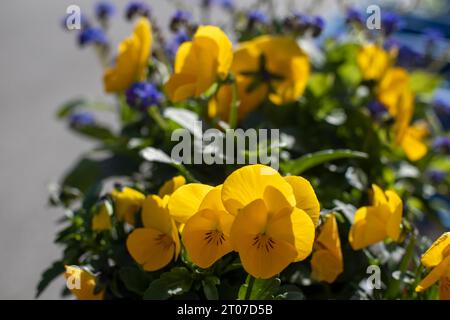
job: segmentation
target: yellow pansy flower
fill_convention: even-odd
[[[414,110],[414,96],[410,87],[410,79],[408,73],[404,68],[395,67],[387,70],[379,83],[377,89],[377,94],[378,100],[386,106],[391,116],[395,117],[400,109],[409,109]]]
[[[170,195],[176,190],[180,187],[184,185],[186,182],[185,178],[183,176],[179,175],[180,176],[176,176],[169,180],[165,182],[161,188],[159,190],[159,194],[158,192],[159,197],[163,197],[166,195]]]
[[[384,49],[380,47],[375,44],[369,44],[364,46],[358,51],[357,58],[357,63],[361,71],[364,80],[377,80],[381,78],[385,72],[389,65],[390,61],[390,56]]]
[[[145,195],[140,192],[128,187],[125,187],[121,189],[114,189],[111,194],[115,204],[115,211],[118,221],[124,221],[132,225],[136,224],[135,223],[135,216],[138,210],[140,209],[145,198]]]
[[[234,219],[232,215],[227,212],[221,201],[221,186],[218,186],[208,192],[204,198],[197,211],[186,223],[183,230],[183,243],[192,262],[202,268],[208,268],[215,262],[228,253],[232,251],[232,246],[230,240],[230,229]]]
[[[147,271],[154,271],[162,268],[178,257],[180,250],[180,244],[178,232],[175,223],[171,217],[167,206],[169,199],[168,195],[162,198],[156,195],[150,195],[145,198],[142,208],[142,222],[144,227],[135,229],[127,238],[127,247],[130,254],[136,262],[142,265],[143,269]]]
[[[311,260],[312,276],[319,281],[324,281],[330,283],[334,282],[338,276],[343,272],[343,258],[341,249],[341,245],[336,218],[332,213],[326,216],[326,220],[317,238],[315,245],[315,249]]]
[[[111,208],[109,203],[105,201],[99,205],[96,212],[95,212],[91,222],[92,228],[92,230],[99,232],[107,230],[110,230],[112,227],[111,217],[110,213],[112,212],[112,208]]]
[[[421,281],[415,289],[416,292],[422,292],[438,281],[439,281],[439,296],[441,300],[450,300],[450,232],[446,232],[434,242],[430,248],[425,252],[421,258],[421,263],[428,268],[433,268],[431,272]]]
[[[355,251],[384,240],[388,237],[395,241],[399,240],[401,229],[401,224],[403,205],[401,198],[392,189],[385,192],[380,188],[376,184],[372,185],[373,197],[373,205],[360,208],[356,211],[353,224],[349,233],[349,242]]]
[[[67,285],[69,289],[76,298],[80,300],[104,300],[104,290],[103,290],[95,294],[96,283],[96,279],[94,275],[87,271],[77,266],[65,266],[65,271],[64,275],[67,281]]]
[[[190,97],[197,97],[204,93],[219,79],[223,79],[227,76],[230,69],[233,58],[232,44],[225,33],[219,28],[215,26],[200,26],[193,37],[192,41],[184,42],[178,49],[175,60],[174,72],[165,86],[165,90],[171,101],[178,102],[186,99]]]
[[[261,278],[269,278],[280,272],[291,263],[305,259],[311,252],[314,239],[314,224],[311,218],[301,207],[302,203],[297,204],[293,188],[277,171],[272,168],[262,165],[250,165],[239,169],[232,173],[224,182],[221,195],[223,205],[229,213],[235,215],[235,219],[231,228],[231,241],[234,249],[238,252],[245,270],[254,277]]]
[[[103,78],[105,92],[124,92],[133,82],[137,81],[144,80],[148,61],[151,52],[152,40],[152,30],[150,22],[147,18],[142,17],[137,21],[132,35],[119,44],[117,57],[114,66],[106,69]]]
[[[239,105],[238,110],[238,118],[241,119],[260,104],[267,98],[274,104],[279,105],[295,101],[303,94],[309,77],[310,69],[308,57],[292,38],[283,36],[261,36],[249,41],[241,43],[235,53],[231,69],[234,74],[238,92]],[[211,100],[208,107],[210,116],[218,116],[224,120],[228,118],[231,102],[231,85],[223,85]]]

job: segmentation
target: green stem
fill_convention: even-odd
[[[408,267],[410,261],[412,257],[414,252],[415,242],[416,239],[414,234],[412,233],[405,253],[399,267],[400,274],[398,280],[394,279],[390,284],[386,291],[385,295],[386,299],[393,299],[397,296],[400,289],[400,285]]]
[[[249,281],[246,292],[245,299],[246,300],[250,300],[251,294],[255,280],[255,278],[253,276],[249,275]]]
[[[197,183],[199,183],[199,181],[185,168],[183,164],[179,163],[181,164],[174,164],[175,167],[187,178],[188,182]]]
[[[163,131],[167,131],[168,130],[168,126],[166,122],[163,118],[159,112],[158,108],[156,106],[152,106],[148,109],[148,113],[151,117]]]
[[[229,128],[231,129],[235,129],[237,124],[237,119],[238,99],[238,90],[237,85],[235,80],[231,83],[232,89],[232,98],[230,111],[229,116]]]

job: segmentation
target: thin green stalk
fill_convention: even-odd
[[[255,280],[255,278],[253,276],[249,275],[249,281],[246,292],[245,296],[245,300],[250,300],[251,294]]]
[[[407,270],[410,261],[412,257],[414,252],[415,242],[416,239],[414,233],[411,233],[411,235],[408,246],[407,245],[406,251],[400,264],[399,269],[400,272],[399,279],[393,279],[393,280],[389,285],[386,291],[385,298],[388,299],[393,299],[397,296],[400,289],[400,285],[403,278]]]
[[[163,131],[167,131],[168,130],[168,126],[166,122],[163,118],[159,112],[158,108],[155,106],[153,106],[148,109],[148,113],[151,117]]]

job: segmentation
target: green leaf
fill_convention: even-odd
[[[360,83],[362,78],[361,73],[357,65],[353,63],[346,63],[338,68],[337,72],[338,74],[342,79],[345,83],[351,86],[355,86],[359,84]]]
[[[314,96],[319,97],[326,93],[331,87],[333,85],[333,81],[334,81],[333,77],[331,74],[319,73],[314,73],[310,78],[308,82],[308,87],[314,95]]]
[[[119,270],[119,276],[122,281],[127,289],[139,295],[143,295],[149,285],[150,279],[148,275],[143,271],[135,267],[125,267]]]
[[[242,285],[239,290],[238,297],[239,300],[246,300],[246,296],[251,300],[269,300],[274,299],[276,293],[279,289],[281,281],[280,279],[275,277],[268,279],[257,279],[253,278],[253,284],[249,286],[249,284],[251,281],[251,276],[249,275],[246,280],[245,284]],[[247,290],[252,290],[248,295]]]
[[[430,94],[438,87],[442,80],[440,76],[436,74],[430,73],[423,71],[413,71],[410,76],[411,86],[412,89],[415,93],[425,95]]]
[[[369,156],[365,153],[356,151],[348,150],[324,150],[318,152],[307,154],[297,159],[288,161],[280,164],[281,169],[286,173],[289,173],[293,175],[298,175],[309,169],[313,167],[327,162],[345,158],[358,158],[365,159]]]
[[[116,139],[116,137],[108,127],[103,126],[95,124],[93,125],[92,125],[70,126],[71,129],[76,132],[84,136],[100,140],[109,140]]]
[[[218,291],[216,286],[220,284],[220,279],[214,276],[209,276],[202,280],[202,282],[203,290],[205,295],[208,300],[218,300],[219,296]]]
[[[55,262],[42,274],[41,279],[38,284],[36,293],[35,298],[39,297],[42,293],[53,280],[60,275],[65,271],[64,264],[60,261],[56,261],[58,262]]]
[[[95,158],[91,154],[83,158],[72,168],[69,171],[65,176],[62,182],[62,186],[68,186],[79,189],[82,193],[86,193],[90,187],[107,178],[115,176],[131,176],[133,172],[137,171],[140,162],[131,157],[116,155],[109,156],[99,159]]]
[[[87,102],[87,101],[83,99],[77,98],[78,99],[73,99],[62,105],[58,110],[56,116],[60,119],[64,118],[68,116],[78,109],[98,110],[105,111],[111,111],[115,110],[109,105],[104,103],[98,102]]]
[[[143,298],[147,300],[160,300],[167,299],[175,295],[180,295],[189,291],[193,283],[193,279],[190,272],[186,268],[182,267],[175,267],[169,272],[163,273],[160,278],[152,282],[145,292]]]

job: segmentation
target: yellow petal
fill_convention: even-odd
[[[233,172],[225,181],[222,188],[222,202],[229,213],[236,215],[239,210],[251,202],[257,199],[263,199],[264,193],[267,186],[272,186],[282,193],[291,206],[295,206],[295,199],[292,188],[281,176],[277,171],[270,167],[258,164],[256,165],[249,165],[241,168]]]
[[[281,239],[275,239],[267,233],[263,233],[267,224],[268,210],[262,200],[255,200],[243,208],[236,217],[231,229],[231,237],[234,248],[239,254],[243,267],[248,273],[257,278],[269,278],[280,272],[292,262],[293,262],[297,255],[297,251],[292,243],[295,243],[293,235],[289,243]]]
[[[422,256],[421,258],[421,262],[424,266],[428,267],[432,267],[436,266],[442,262],[446,255],[450,254],[450,232],[446,232],[440,236]]]
[[[200,26],[197,30],[194,36],[194,40],[200,40],[203,38],[211,39],[215,42],[216,46],[215,50],[217,50],[214,55],[217,56],[217,62],[218,66],[217,71],[220,76],[223,77],[227,74],[231,66],[233,57],[232,44],[225,33],[218,27],[214,26]]]
[[[448,268],[450,267],[450,256],[448,256],[440,263],[435,267],[433,269],[417,286],[415,289],[416,292],[422,292],[435,283],[448,272]]]
[[[428,146],[424,143],[423,138],[426,134],[422,130],[424,129],[414,126],[407,128],[402,140],[401,141],[401,146],[409,160],[412,161],[417,161],[424,157],[428,151]]]
[[[104,83],[105,92],[121,92],[125,90],[135,81],[143,80],[146,71],[147,65],[151,50],[152,42],[152,34],[150,22],[145,18],[140,18],[136,24],[132,35],[123,41],[119,46],[117,59],[114,66],[106,69],[103,77]]]
[[[204,184],[194,183],[184,185],[177,189],[171,196],[168,205],[169,211],[174,220],[180,223],[186,223],[189,218],[197,212],[199,208],[201,203],[208,192],[214,188]]]
[[[110,230],[112,227],[109,204],[105,203],[101,204],[98,210],[94,215],[92,219],[92,230],[100,232],[106,230]]]
[[[342,255],[340,238],[339,237],[338,226],[336,218],[333,214],[327,214],[325,222],[321,228],[319,235],[317,239],[317,248],[324,249],[335,256],[339,260],[342,262]]]
[[[376,80],[380,78],[383,74],[388,66],[389,62],[389,54],[382,48],[374,44],[370,44],[360,49],[357,55],[357,63],[362,73],[364,80]]]
[[[386,231],[388,218],[389,220],[390,212],[388,205],[381,205],[376,207],[363,207],[357,210],[355,217],[355,221],[351,227],[349,234],[349,242],[355,251],[384,240],[387,236]]]
[[[147,271],[153,271],[158,270],[170,263],[175,254],[175,243],[169,235],[162,233],[158,230],[150,228],[137,228],[127,237],[127,247],[130,254],[136,262],[140,264]]]
[[[289,176],[284,178],[292,187],[296,201],[296,207],[304,211],[309,215],[313,222],[316,227],[319,221],[320,209],[320,205],[316,195],[313,188],[309,182],[305,179],[301,177],[297,176]]]
[[[115,212],[119,221],[125,221],[130,224],[134,226],[135,220],[135,216],[137,212],[141,207],[143,201],[146,197],[141,193],[131,188],[125,187],[120,190],[116,189],[112,191],[111,195],[114,200],[115,204]]]
[[[391,214],[388,221],[387,226],[387,234],[392,240],[397,241],[399,240],[401,229],[401,224],[403,208],[403,204],[401,198],[397,195],[395,191],[391,190],[387,190],[386,195],[388,200],[388,204],[390,208]]]
[[[167,206],[168,206],[169,196],[165,196],[164,198],[154,195],[150,195],[145,198],[142,207],[142,211],[141,215],[143,224],[145,228],[152,228],[166,234],[170,234],[172,229],[172,219],[169,213]]]
[[[440,300],[450,300],[450,276],[448,275],[443,277],[442,277],[439,282],[439,296]]]
[[[222,185],[218,185],[220,186],[215,187],[208,192],[203,199],[199,206],[199,211],[205,209],[210,209],[216,211],[226,211],[225,207],[223,205],[221,198]]]
[[[75,297],[80,300],[103,300],[104,296],[104,290],[94,295],[94,293],[96,286],[96,278],[92,274],[85,270],[79,267],[75,266],[65,266],[65,271],[64,275],[67,281],[67,284],[70,290]]]
[[[292,208],[291,204],[281,192],[273,186],[269,185],[264,191],[263,195],[263,199],[264,201],[266,206],[270,213],[275,214],[281,211],[286,208]]]
[[[312,277],[319,281],[323,281],[329,283],[333,283],[336,279],[343,271],[343,267],[342,260],[340,260],[334,255],[330,252],[326,250],[318,250],[313,253],[311,261],[312,273]]]
[[[411,97],[410,84],[409,76],[406,70],[401,68],[395,67],[387,70],[382,78],[379,83],[378,88],[378,100],[384,104],[387,108],[390,114],[395,117],[397,114],[401,114],[401,111],[399,111],[399,107],[403,105],[404,106],[410,105],[412,101],[409,98]]]
[[[202,268],[208,268],[215,262],[228,253],[232,251],[231,243],[229,238],[230,230],[234,217],[224,211],[217,211],[209,209],[205,209],[198,212],[187,221],[183,230],[183,241],[189,256],[194,264]]]
[[[166,195],[170,195],[177,189],[186,183],[186,181],[184,177],[179,175],[180,176],[176,176],[169,180],[165,182],[161,188],[159,190],[159,197],[163,197]]]
[[[373,201],[372,201],[374,206],[383,205],[388,203],[386,196],[384,192],[381,188],[374,184],[372,184],[373,197]]]
[[[196,82],[197,78],[193,75],[189,74],[183,74],[173,74],[169,80],[164,87],[166,93],[171,101],[176,102],[182,101],[190,97],[195,95],[196,89]]]
[[[297,252],[294,261],[300,261],[305,259],[311,253],[313,246],[315,234],[315,228],[311,219],[303,210],[302,210],[295,207],[291,209],[287,208],[276,215],[272,216],[267,225],[267,235],[278,241],[282,241],[290,244],[294,246]]]

